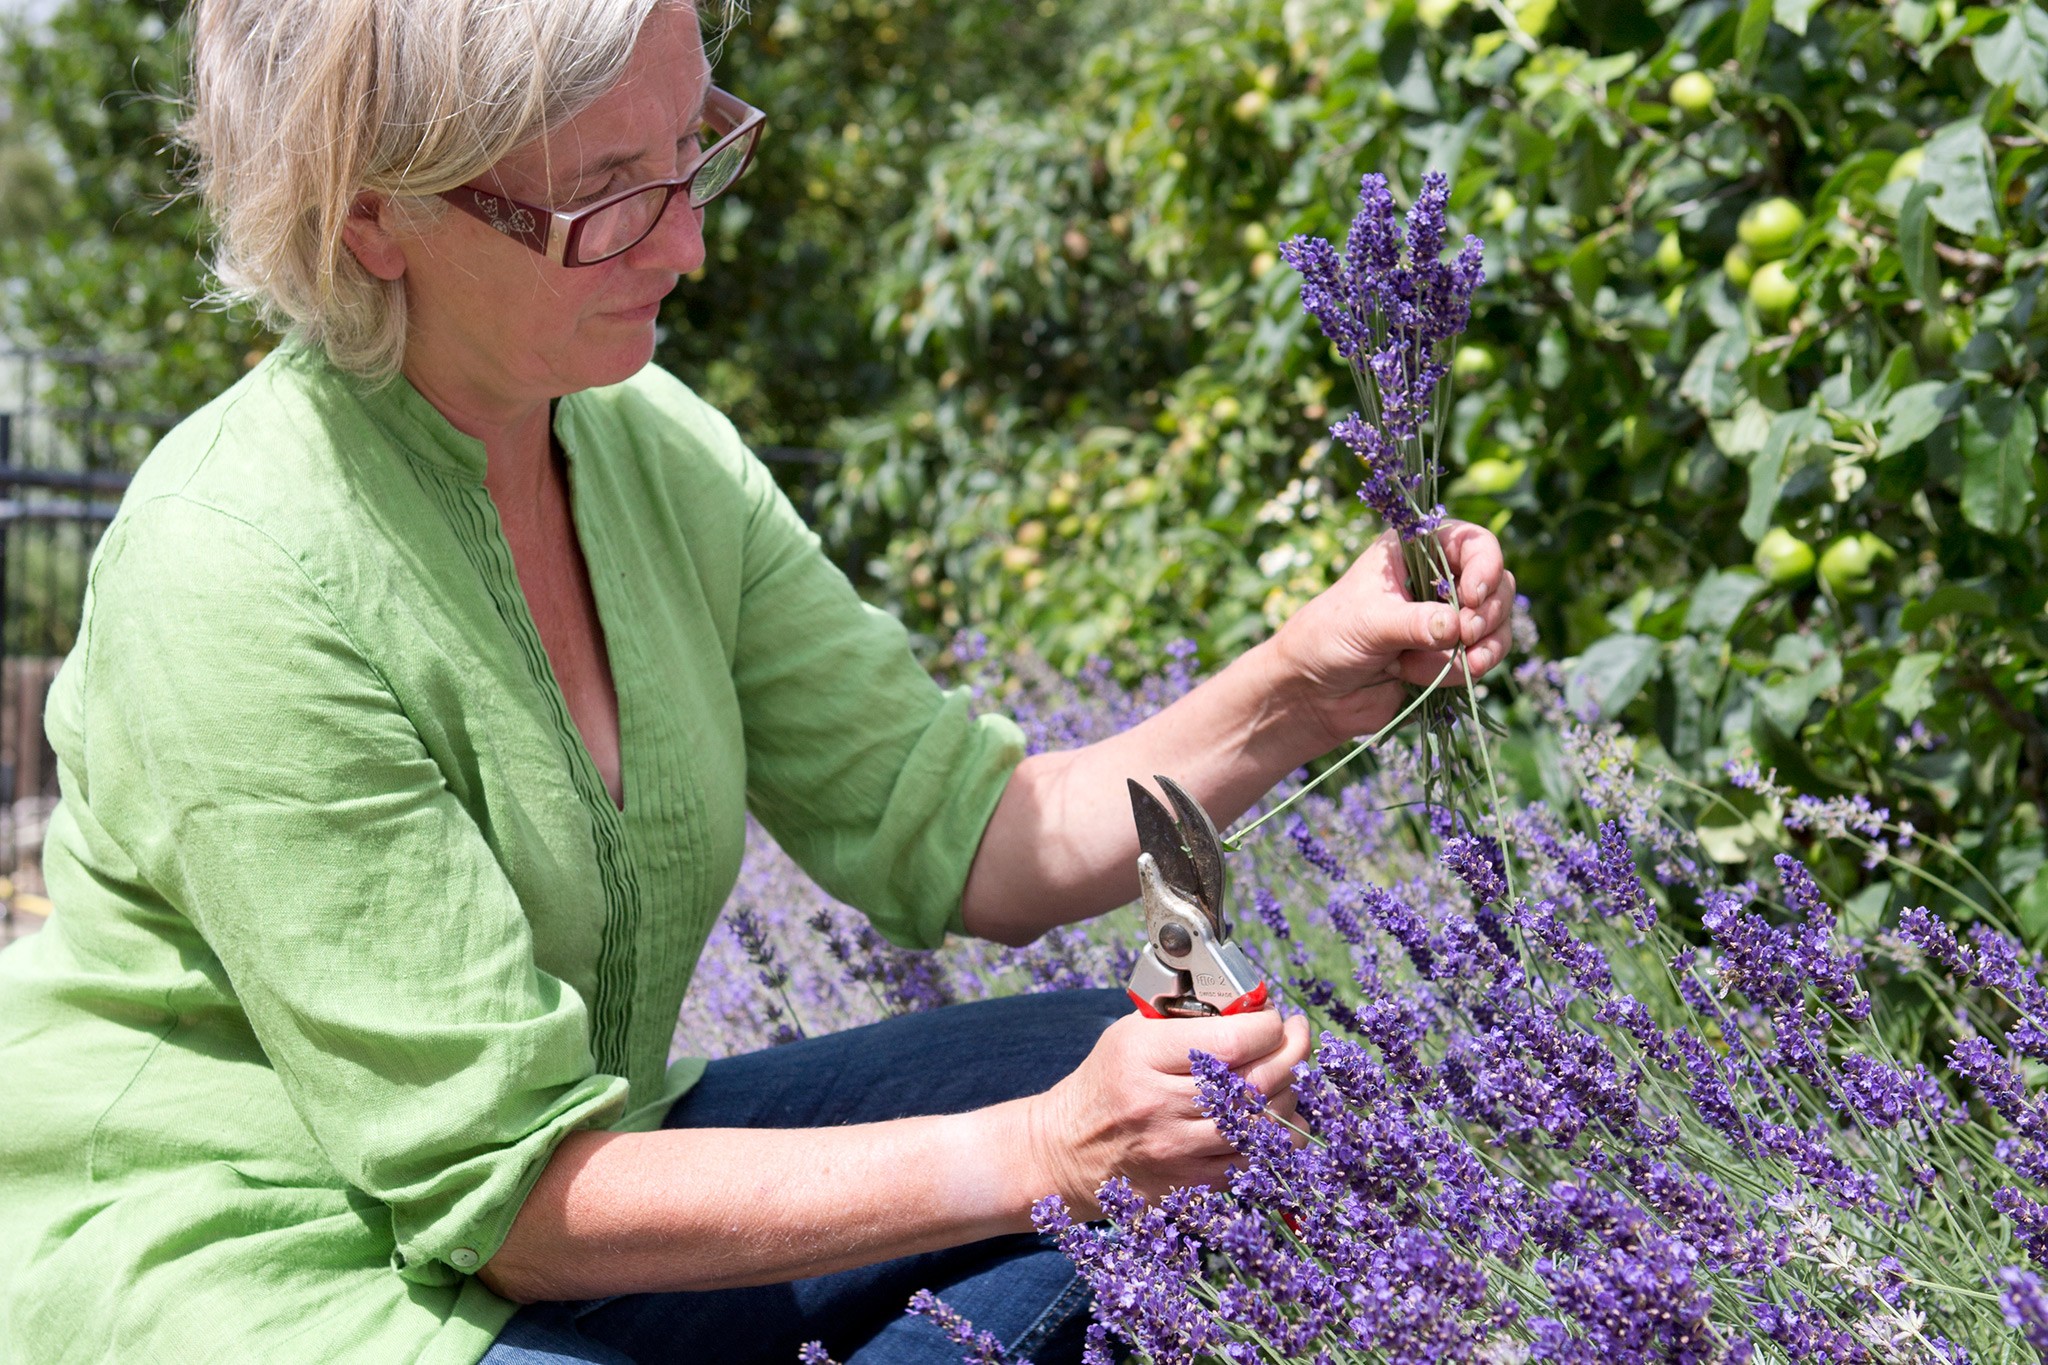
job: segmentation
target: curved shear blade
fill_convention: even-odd
[[[1182,831],[1164,805],[1134,779],[1127,779],[1141,851],[1152,855],[1163,881],[1184,899],[1208,909],[1203,883],[1196,861],[1185,846]]]
[[[1155,779],[1177,811],[1184,846],[1192,863],[1200,889],[1198,901],[1211,920],[1219,938],[1228,936],[1221,914],[1226,883],[1220,838],[1204,808],[1173,780],[1155,774]]]

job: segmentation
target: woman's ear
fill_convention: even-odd
[[[390,202],[387,196],[364,191],[358,195],[342,228],[344,243],[363,268],[379,279],[395,282],[405,274],[406,256],[388,225]]]

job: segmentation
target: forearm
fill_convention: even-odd
[[[1029,1207],[1047,1180],[1020,1155],[1032,1149],[1030,1101],[1018,1100],[969,1113],[821,1129],[673,1130],[639,1134],[579,1132],[564,1140],[523,1205],[503,1246],[479,1274],[494,1291],[520,1301],[590,1298],[619,1293],[701,1290],[780,1282],[1029,1229]]]
[[[1090,917],[1137,897],[1137,841],[1124,779],[1168,775],[1200,801],[1221,829],[1295,768],[1327,749],[1330,740],[1296,707],[1288,706],[1281,672],[1264,647],[1256,647],[1179,700],[1128,731],[1079,749],[1033,756],[1018,767],[997,806],[972,864],[963,900],[963,921],[970,934],[1010,944],[1024,944],[1055,925]]]

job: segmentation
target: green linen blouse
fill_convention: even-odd
[[[143,465],[92,563],[80,638],[53,687],[46,718],[63,785],[43,856],[54,911],[46,927],[0,954],[0,1362],[477,1362],[515,1308],[476,1281],[558,1141],[575,1128],[651,1129],[703,1063],[666,1064],[679,1004],[707,933],[736,877],[748,808],[811,875],[900,944],[935,946],[951,928],[978,839],[1023,746],[1017,727],[928,680],[895,620],[863,605],[727,421],[660,369],[560,401],[555,422],[619,701],[625,809],[614,806],[566,711],[483,482],[486,455],[403,380],[370,391],[305,346],[287,345],[170,434]]]

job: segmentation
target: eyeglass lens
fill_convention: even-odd
[[[581,263],[596,263],[630,249],[652,232],[669,198],[666,187],[656,186],[593,215],[584,223],[576,255]],[[729,188],[743,167],[747,157],[749,140],[742,138],[727,145],[699,165],[688,189],[688,205],[694,209],[705,205]],[[703,136],[707,142],[716,140],[708,131]]]

